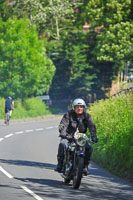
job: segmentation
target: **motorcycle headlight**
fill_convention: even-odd
[[[82,137],[79,137],[77,140],[77,144],[80,146],[84,146],[86,143],[86,139]]]

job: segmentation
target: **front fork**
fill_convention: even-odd
[[[74,154],[74,158],[73,169],[76,169],[77,168],[78,160],[79,157],[85,157],[85,149],[83,147],[79,147],[83,149],[79,150],[75,150]]]

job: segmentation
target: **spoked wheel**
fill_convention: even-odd
[[[64,183],[69,184],[71,180],[72,179],[66,176],[64,176]],[[65,165],[64,172],[65,172],[66,167]]]
[[[74,189],[78,189],[80,185],[81,181],[82,175],[84,164],[84,158],[83,157],[79,157],[77,163],[77,164],[74,175],[73,180],[73,187]]]

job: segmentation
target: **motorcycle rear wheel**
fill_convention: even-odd
[[[79,157],[78,159],[76,168],[75,173],[73,179],[73,187],[74,189],[78,189],[80,185],[81,181],[82,175],[84,164],[84,158],[83,157]]]
[[[10,115],[10,111],[8,110],[6,122],[6,125],[9,125]]]

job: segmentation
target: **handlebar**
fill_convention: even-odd
[[[88,138],[87,140],[94,144],[96,144],[94,141],[93,142],[91,138]]]
[[[60,135],[58,136],[64,139],[66,139],[70,141],[70,140],[73,141],[71,140],[75,141],[75,138],[70,135],[71,136],[66,135],[62,136]],[[86,135],[86,137],[87,141],[92,142],[90,143],[96,144],[96,142],[92,141],[92,139],[87,137]]]

